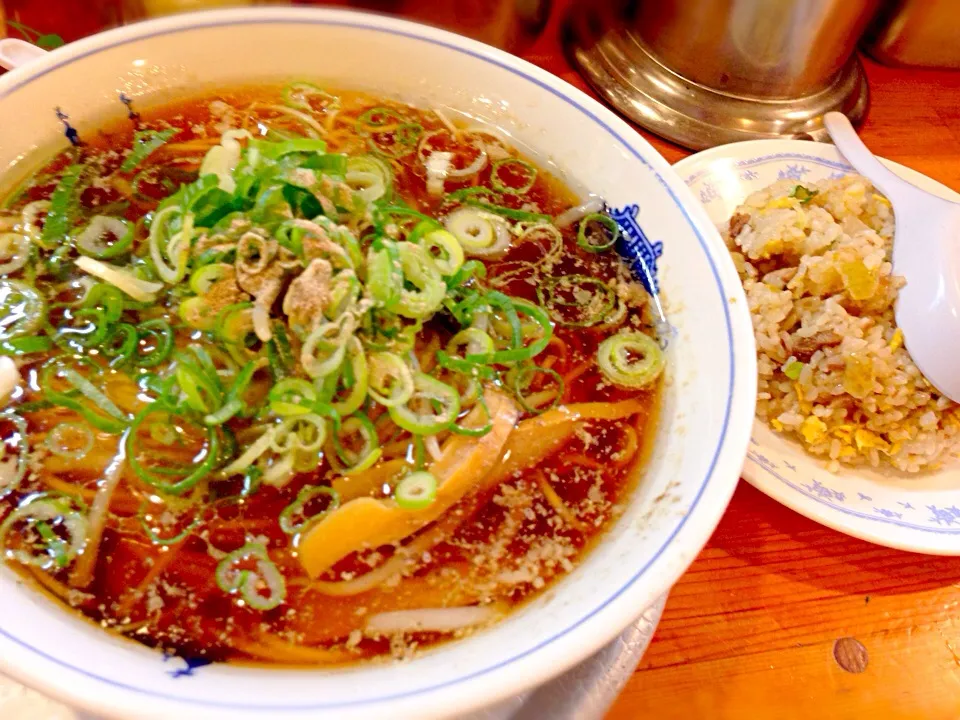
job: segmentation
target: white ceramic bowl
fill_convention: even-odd
[[[746,479],[768,495],[808,517],[847,534],[890,547],[933,554],[960,555],[960,467],[954,464],[930,473],[910,475],[884,470],[858,469],[829,472],[822,461],[808,455],[798,443],[775,432],[764,422],[758,420],[755,424],[744,474]],[[834,145],[797,140],[762,140],[725,145],[690,156],[673,166],[705,206],[711,218],[718,226],[727,223],[734,210],[749,194],[785,177],[802,181],[815,181],[855,172]],[[960,200],[959,194],[927,177],[895,163],[884,161],[892,170],[915,184],[946,199]]]
[[[498,626],[401,664],[365,665],[334,671],[288,670],[219,665],[196,668],[101,631],[16,582],[7,568],[0,578],[0,670],[60,698],[107,716],[149,718],[439,717],[465,712],[543,682],[591,654],[617,635],[675,581],[703,546],[729,500],[743,462],[754,408],[755,352],[745,300],[731,262],[707,214],[662,158],[623,121],[563,81],[503,52],[441,31],[396,20],[337,11],[267,8],[174,17],[119,29],[72,44],[0,78],[0,170],[17,175],[36,149],[65,146],[54,108],[60,107],[83,137],[107,114],[121,112],[119,90],[142,104],[209,85],[270,79],[311,78],[342,87],[367,88],[420,103],[449,105],[498,124],[574,184],[604,196],[616,208],[639,204],[638,223],[661,251],[660,280],[676,335],[669,350],[669,372],[655,452],[622,519],[568,578]]]

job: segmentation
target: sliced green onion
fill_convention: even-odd
[[[249,131],[241,129],[231,129],[223,132],[220,144],[210,148],[203,158],[198,172],[201,177],[210,176],[216,176],[219,190],[233,194],[237,188],[237,183],[233,174],[240,162],[243,150],[239,142],[240,138],[250,140],[252,137]],[[295,115],[301,115],[295,111],[284,108],[284,112]],[[193,216],[186,208],[184,216],[184,220]],[[174,252],[169,252],[169,257],[174,257]],[[184,222],[182,226],[186,227],[188,223]]]
[[[120,167],[121,172],[131,172],[154,152],[167,142],[172,136],[178,132],[175,128],[169,128],[162,130],[140,130],[135,132],[133,149]]]
[[[193,215],[182,215],[180,206],[172,205],[159,210],[151,219],[148,241],[151,260],[160,278],[168,284],[176,284],[185,276],[193,231],[187,219]],[[177,222],[182,226],[180,230],[172,230],[173,225]],[[168,259],[174,264],[168,264]]]
[[[0,278],[0,340],[8,340],[33,333],[40,327],[46,314],[46,304],[40,292],[31,285],[21,281],[7,278]]]
[[[126,434],[125,445],[126,456],[130,467],[141,480],[167,494],[179,495],[191,489],[212,471],[219,459],[219,437],[215,428],[199,426],[206,434],[204,445],[200,451],[193,456],[191,464],[180,464],[165,458],[153,448],[147,454],[153,462],[148,466],[141,462],[138,445],[140,428],[150,415],[162,412],[155,408],[156,403],[146,407],[137,415]]]
[[[102,347],[104,354],[115,359],[115,364],[122,364],[132,359],[136,351],[139,338],[135,327],[128,323],[120,323],[112,328]]]
[[[494,377],[494,370],[486,366],[485,359],[492,358],[496,349],[493,338],[486,332],[477,328],[467,328],[454,335],[448,343],[446,349],[437,353],[437,362],[443,367],[461,372],[471,376],[490,378]],[[471,355],[483,358],[481,362],[465,359],[464,355]]]
[[[414,460],[413,468],[417,471],[423,470],[426,466],[426,451],[424,437],[418,434],[414,434],[412,437]]]
[[[193,328],[204,331],[213,331],[219,315],[204,296],[198,295],[181,300],[178,309],[178,315],[186,324]]]
[[[243,547],[226,555],[217,566],[215,573],[215,580],[222,591],[232,594],[239,592],[245,603],[253,609],[263,611],[270,610],[282,604],[286,596],[286,588],[283,576],[277,567],[270,559],[266,549],[263,544],[247,542]]]
[[[462,381],[462,385],[455,382],[454,386],[458,388],[460,392],[461,409],[470,407],[477,402],[482,400],[482,385],[478,378],[467,374],[459,373],[454,376],[454,380]]]
[[[252,320],[249,316],[254,305],[250,302],[243,302],[226,306],[220,310],[215,323],[213,332],[216,337],[229,344],[240,344],[252,330]]]
[[[341,271],[333,278],[329,290],[329,300],[324,314],[335,321],[346,311],[355,309],[362,292],[362,287],[353,270],[347,269]]]
[[[195,344],[191,344],[187,349],[196,359],[198,366],[209,380],[212,385],[220,392],[224,389],[220,380],[221,374],[214,362],[212,357],[205,347]],[[221,355],[220,357],[227,373],[236,369],[226,356]],[[246,367],[243,372],[236,377],[239,378],[245,374]]]
[[[242,397],[253,377],[256,367],[255,362],[248,362],[237,375],[233,384],[227,394],[224,403],[218,410],[205,416],[203,421],[209,426],[220,426],[245,409],[245,404]]]
[[[271,449],[276,431],[278,426],[272,426],[266,428],[259,438],[237,458],[222,470],[226,476],[247,472],[256,460],[262,455]]]
[[[443,229],[437,229],[426,233],[417,244],[425,249],[433,260],[435,265],[443,276],[452,276],[463,264],[465,259],[462,245],[453,234]]]
[[[541,223],[550,222],[552,219],[549,215],[516,209],[481,201],[473,198],[469,198],[464,201],[466,205],[473,206],[486,211],[515,221]]]
[[[369,385],[368,392],[371,397],[379,403],[387,407],[405,404],[414,393],[414,383],[413,374],[410,368],[398,355],[388,352],[379,352],[372,354],[369,358]]]
[[[49,432],[46,438],[46,445],[53,454],[70,459],[78,459],[83,457],[92,449],[94,442],[93,432],[86,425],[70,422],[65,422],[57,425]]]
[[[325,230],[329,238],[346,251],[347,261],[354,270],[362,265],[363,255],[359,242],[351,230],[343,225],[338,224],[323,216],[315,217],[312,222]]]
[[[248,497],[256,493],[260,486],[263,474],[263,472],[258,466],[249,466],[243,475],[243,486],[239,496],[244,497]]]
[[[340,105],[339,98],[308,82],[294,82],[284,88],[282,94],[284,103],[294,108],[307,111],[316,112],[322,110],[336,110]]]
[[[43,221],[46,222],[46,217],[50,210],[51,204],[50,200],[38,200],[29,203],[21,210],[21,224],[24,232],[35,242],[41,247],[46,250],[52,250],[56,245],[51,242],[45,242],[42,235],[43,229],[41,222],[41,213],[43,216]]]
[[[198,295],[205,295],[213,284],[227,276],[233,272],[233,266],[226,263],[218,262],[205,265],[197,269],[191,274],[189,282],[191,290]]]
[[[77,327],[65,324],[58,327],[55,339],[59,341],[72,341],[83,347],[95,347],[104,341],[109,331],[105,310],[100,308],[86,308],[73,311],[73,320],[88,320],[87,324]]]
[[[436,230],[443,230],[443,226],[440,222],[430,219],[426,220],[420,220],[406,236],[406,240],[416,244],[423,245],[422,239],[428,234]]]
[[[113,434],[120,434],[128,427],[129,420],[106,396],[76,371],[66,366],[67,360],[63,358],[55,358],[44,364],[40,373],[39,384],[46,392],[46,400],[55,405],[65,407],[79,413],[95,428]],[[55,379],[58,375],[67,379],[72,388],[64,392],[55,389]],[[89,366],[95,372],[100,372],[99,367],[90,359],[80,359],[76,364]],[[83,395],[92,402],[88,404],[79,401],[77,395]],[[79,380],[79,388],[72,380]],[[101,405],[101,397],[107,404]]]
[[[520,368],[514,376],[514,390],[516,398],[525,411],[538,414],[558,406],[562,398],[565,384],[561,375],[553,369],[533,365]],[[527,390],[533,377],[537,373],[546,375],[553,379],[557,386],[555,395],[547,406],[531,405],[527,396]]]
[[[399,159],[415,152],[423,131],[423,126],[417,123],[404,122],[399,124],[390,131],[385,130],[372,134],[368,139],[368,145],[371,150],[392,159]],[[379,135],[390,135],[390,142],[381,139]]]
[[[330,396],[332,407],[342,416],[350,415],[361,407],[367,396],[369,387],[368,383],[369,377],[368,362],[361,342],[356,336],[348,338],[346,358],[339,375],[331,374],[327,376],[327,381],[335,381]],[[338,392],[340,387],[346,388],[347,392],[345,396]]]
[[[319,452],[326,438],[326,420],[313,412],[286,418],[278,425],[273,434],[271,448],[279,454],[285,454],[292,451]]]
[[[512,335],[511,347],[486,354],[468,354],[465,359],[470,362],[487,364],[496,363],[512,363],[531,359],[543,351],[548,345],[553,333],[553,328],[550,318],[542,308],[523,300],[516,299],[507,301],[510,303],[508,316],[510,320]],[[519,318],[519,312],[534,320],[532,327],[536,328],[539,336],[527,345],[522,344],[523,336],[522,324]],[[501,294],[495,292],[487,293],[487,299]]]
[[[795,381],[798,380],[805,366],[804,363],[797,361],[792,361],[783,370],[784,374],[790,379]]]
[[[790,193],[789,197],[797,199],[802,204],[808,204],[819,192],[819,190],[813,189],[813,190],[801,185],[796,185]]]
[[[0,238],[0,275],[9,275],[22,269],[30,259],[32,252],[32,245],[29,237],[20,233],[1,233]]]
[[[0,420],[4,419],[12,423],[17,431],[11,435],[7,435],[2,462],[5,470],[0,477],[0,497],[18,488],[26,473],[28,456],[30,450],[26,422],[19,414],[10,411],[0,413]],[[17,446],[17,456],[15,468],[9,473],[9,465],[10,459],[6,457],[6,444],[15,441]],[[28,411],[22,404],[20,408],[23,413]]]
[[[34,336],[32,337],[23,337],[0,341],[0,354],[20,356],[34,353],[47,352],[53,348],[54,343],[49,337],[41,336]]]
[[[400,481],[394,491],[394,499],[398,506],[406,510],[419,510],[430,506],[436,498],[437,482],[433,475],[425,471],[420,471],[409,474]]]
[[[285,534],[294,535],[302,531],[309,525],[320,519],[340,506],[340,497],[336,490],[325,486],[307,486],[300,490],[295,500],[283,509],[279,516],[279,525]],[[321,496],[325,496],[329,498],[327,505],[320,511],[307,515],[305,511],[308,504]]]
[[[436,222],[434,218],[431,217],[404,205],[395,204],[393,205],[381,206],[375,209],[377,213],[382,214],[383,218],[379,224],[383,225],[395,221],[393,216],[397,216],[401,219],[395,222],[400,222],[405,218],[411,219],[415,218],[421,221]]]
[[[339,320],[322,324],[312,331],[303,344],[300,360],[304,370],[310,377],[321,378],[335,371],[343,362],[347,349],[347,341],[355,328],[355,321],[352,315],[345,315]]]
[[[211,409],[220,403],[220,394],[218,390],[206,376],[204,372],[191,363],[184,359],[177,363],[174,372],[179,388],[185,399],[184,401],[190,409],[200,413],[209,413]]]
[[[267,394],[271,411],[280,416],[287,416],[308,414],[317,398],[317,393],[312,384],[300,378],[286,378],[276,383]]]
[[[348,475],[361,472],[373,466],[382,454],[376,429],[370,419],[364,415],[359,414],[349,417],[337,426],[333,435],[334,446],[340,460],[347,466],[340,471],[344,475]],[[362,440],[362,445],[359,450],[352,450],[344,445],[345,440],[353,435],[358,435]]]
[[[94,406],[102,410],[115,419],[125,422],[129,419],[105,394],[74,369],[67,367],[62,369],[60,374],[83,395],[92,402]]]
[[[511,238],[508,226],[503,219],[494,214],[470,207],[463,207],[446,216],[445,227],[458,241],[466,254],[484,257],[496,257],[504,254],[510,248]]]
[[[375,132],[379,132],[388,127],[401,123],[406,122],[406,118],[396,111],[386,107],[376,107],[363,112],[358,118],[355,124],[355,129],[357,133],[364,136],[368,136]]]
[[[499,192],[516,195],[526,194],[533,186],[537,177],[537,169],[530,163],[517,158],[505,158],[494,162],[491,167],[490,176],[490,182],[493,188]],[[514,178],[509,176],[519,176],[518,185],[511,182]]]
[[[277,160],[287,155],[297,153],[308,153],[312,155],[321,155],[326,152],[327,144],[323,140],[311,138],[292,138],[277,142],[272,142],[255,139],[250,139],[248,143],[248,159],[252,151],[257,151],[264,159]]]
[[[271,339],[267,344],[267,353],[270,370],[275,381],[290,375],[296,362],[284,323],[274,322],[272,326]]]
[[[480,390],[479,383],[476,383],[477,387],[477,402],[484,412],[486,419],[485,424],[479,427],[466,427],[460,424],[454,424],[450,426],[450,430],[456,434],[474,437],[481,437],[487,434],[492,428],[493,424],[493,420],[488,407]]]
[[[162,445],[171,446],[177,441],[178,437],[176,430],[173,426],[156,421],[150,424],[149,431],[151,438]]]
[[[164,361],[171,353],[174,342],[174,334],[169,322],[160,318],[144,321],[137,328],[141,341],[141,349],[134,360],[138,366],[145,368],[155,367]],[[153,338],[155,346],[146,352],[142,352],[143,338]]]
[[[234,398],[229,400],[218,410],[205,416],[204,421],[207,425],[214,426],[218,426],[223,424],[242,411],[245,407],[243,401],[237,398]]]
[[[110,323],[118,321],[122,316],[125,306],[124,298],[122,292],[114,286],[103,283],[99,283],[92,286],[81,302],[82,307],[86,308],[103,307],[105,319]]]
[[[616,221],[607,215],[599,213],[591,213],[582,218],[579,224],[577,242],[580,247],[591,252],[602,252],[614,246],[619,238],[620,234],[620,229]]]
[[[486,266],[477,260],[469,260],[462,265],[459,270],[447,279],[447,286],[451,289],[457,289],[467,285],[472,281],[474,277],[482,278],[486,278]]]
[[[224,342],[226,348],[232,358],[238,363],[244,363],[257,359],[258,353],[251,349],[252,344],[259,342],[256,332],[256,325],[254,321],[254,304],[248,302],[227,306],[221,310],[214,325],[213,335]]]
[[[367,261],[367,287],[371,296],[378,304],[387,309],[393,309],[400,300],[400,293],[403,286],[403,273],[399,258],[399,252],[396,244],[390,241],[382,241],[379,250],[373,246],[368,250]]]
[[[645,387],[656,381],[663,371],[665,362],[661,349],[654,339],[642,332],[627,332],[611,336],[600,344],[597,355],[599,367],[607,379],[614,384],[634,388]]]
[[[414,434],[423,435],[434,434],[448,427],[456,420],[460,410],[459,394],[454,388],[423,373],[415,373],[414,378],[414,393],[405,404],[388,406],[390,416],[396,424]]]
[[[42,540],[46,545],[48,554],[52,556],[55,564],[58,569],[66,567],[69,563],[70,559],[67,553],[64,541],[59,538],[48,523],[44,521],[41,521],[34,526],[34,530],[39,534]]]
[[[478,328],[471,327],[461,331],[452,337],[448,343],[446,348],[448,353],[455,355],[459,355],[461,346],[466,350],[464,354],[479,355],[485,355],[494,351],[494,342],[488,333]]]
[[[0,525],[0,549],[5,550],[5,554],[23,564],[46,570],[59,570],[70,564],[82,551],[86,543],[88,523],[86,516],[73,507],[69,498],[65,496],[54,496],[45,494],[32,497],[17,507]],[[61,529],[68,536],[66,542],[54,531],[54,527]],[[12,547],[7,539],[10,534],[20,542]],[[39,542],[29,542],[32,534],[39,536]],[[14,533],[10,532],[13,527],[18,527]]]
[[[372,203],[392,194],[393,184],[393,172],[389,165],[382,160],[373,156],[368,155],[349,158],[346,166],[345,181],[366,203]]]
[[[50,203],[44,223],[41,237],[44,245],[49,248],[57,245],[65,240],[72,230],[79,202],[79,183],[86,169],[83,164],[72,164],[65,169],[58,184],[50,197]]]
[[[446,295],[446,286],[434,261],[422,247],[408,242],[402,242],[397,245],[401,265],[406,282],[414,286],[417,290],[411,290],[404,287],[400,291],[400,298],[395,307],[395,313],[412,319],[425,318],[439,309]]]
[[[500,195],[489,187],[481,186],[471,186],[452,191],[446,197],[446,202],[457,203],[462,203],[472,199],[480,200],[485,202],[499,200]]]

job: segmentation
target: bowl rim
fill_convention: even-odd
[[[488,704],[536,685],[580,662],[617,636],[678,579],[712,534],[735,489],[746,452],[754,412],[756,369],[753,333],[742,287],[718,232],[704,210],[672,168],[638,132],[597,101],[554,75],[510,54],[455,34],[413,22],[375,14],[325,8],[262,7],[198,12],[135,23],[82,39],[0,77],[0,102],[30,82],[104,50],[182,31],[197,31],[212,27],[301,23],[356,28],[400,36],[438,46],[499,67],[531,83],[576,109],[629,154],[628,162],[639,162],[652,171],[685,219],[705,255],[723,303],[730,368],[721,432],[708,469],[688,508],[672,525],[656,552],[644,558],[630,578],[595,607],[585,609],[579,620],[527,650],[502,658],[488,667],[475,669],[458,678],[400,693],[333,704],[265,705],[214,703],[120,683],[33,647],[0,626],[0,637],[13,650],[0,661],[11,675],[78,704],[112,714],[129,708],[120,697],[150,698],[152,702],[169,705],[159,710],[189,707],[216,710],[290,712],[371,709],[412,697],[431,698],[430,707],[456,708],[457,713]],[[97,682],[86,689],[55,682],[48,673],[41,677],[20,670],[15,656],[31,654]]]

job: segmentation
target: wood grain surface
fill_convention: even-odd
[[[652,718],[659,720],[767,720],[844,720],[858,718],[957,720],[960,709],[960,559],[930,557],[891,550],[850,538],[801,517],[742,482],[711,541],[673,589],[655,639],[641,664],[610,713],[609,720]],[[874,152],[920,171],[960,192],[960,72],[906,70],[885,67],[866,59],[872,105],[860,133]],[[565,57],[559,40],[566,2],[561,2],[544,35],[524,57],[582,89],[590,91]],[[638,131],[672,163],[689,153],[645,131]]]

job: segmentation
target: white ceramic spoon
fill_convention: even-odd
[[[11,70],[47,54],[46,51],[25,41],[13,38],[8,38],[4,39],[0,39],[0,67]]]
[[[900,290],[895,311],[897,324],[903,331],[905,344],[913,360],[929,382],[950,399],[960,402],[960,204],[943,199],[917,188],[888,169],[864,144],[845,115],[833,111],[825,115],[824,122],[833,142],[848,161],[889,199],[894,209],[895,229],[892,259],[895,273],[905,278],[907,284]]]

